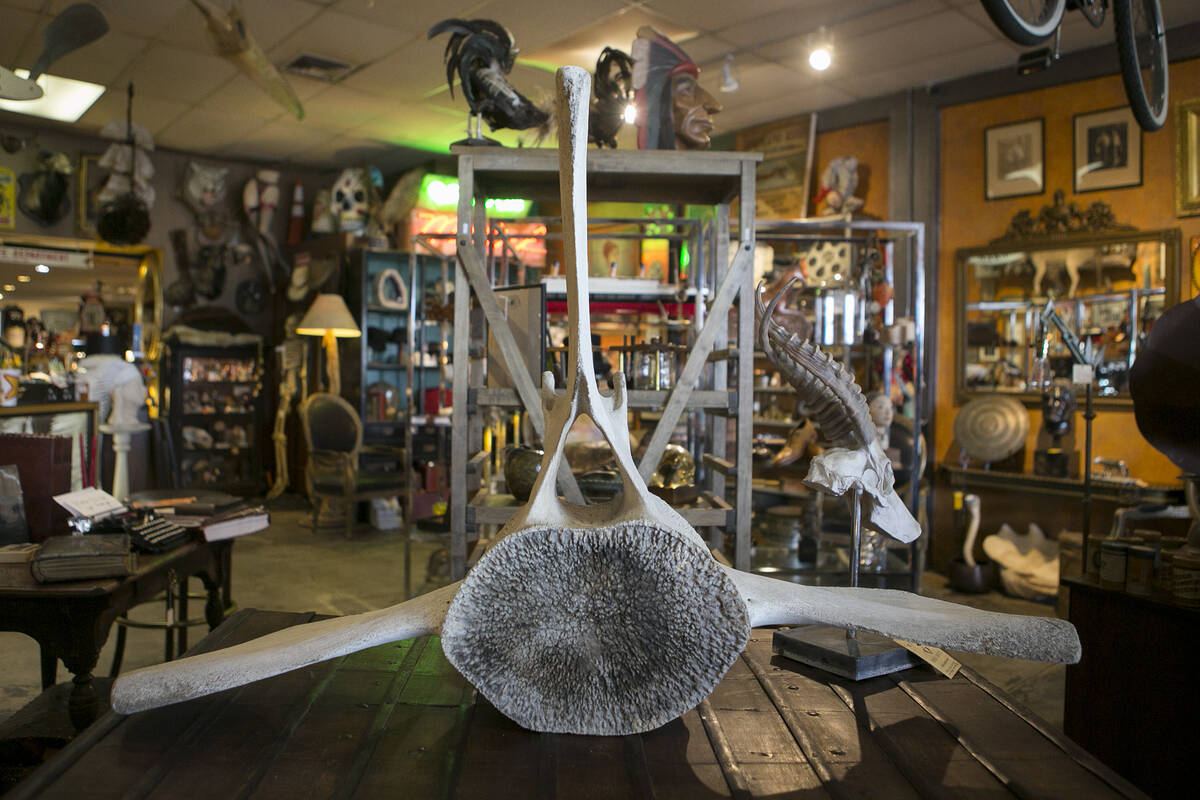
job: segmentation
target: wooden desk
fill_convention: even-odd
[[[972,672],[949,681],[924,668],[854,684],[770,655],[770,631],[760,630],[713,695],[696,709],[651,733],[620,737],[537,734],[519,728],[476,694],[444,659],[436,636],[397,642],[194,701],[126,717],[110,713],[12,790],[7,798],[228,797],[562,798],[653,797],[658,798],[861,797],[1141,797],[1137,790]],[[196,648],[208,651],[314,618],[310,615],[244,610],[233,615]]]
[[[126,578],[54,583],[20,587],[0,587],[0,630],[25,633],[37,641],[41,649],[43,689],[55,683],[57,659],[61,659],[73,675],[74,688],[71,693],[69,707],[72,722],[79,731],[96,719],[98,699],[92,686],[92,673],[113,622],[130,608],[152,599],[167,588],[173,578],[182,581],[193,575],[200,577],[208,593],[205,615],[211,630],[221,623],[224,611],[231,603],[229,592],[232,540],[211,543],[194,541],[162,555],[141,555],[138,570]]]

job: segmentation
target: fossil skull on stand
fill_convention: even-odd
[[[585,174],[589,75],[578,67],[565,67],[558,72],[559,152],[571,340],[566,390],[560,395],[545,376],[546,454],[529,500],[502,530],[503,537],[462,581],[386,609],[289,628],[238,646],[124,674],[113,686],[113,709],[125,714],[202,696],[398,639],[439,632],[446,657],[495,707],[520,724],[537,731],[621,735],[654,729],[690,709],[710,693],[742,651],[753,625],[819,622],[955,649],[1051,661],[1077,661],[1080,644],[1073,628],[1064,621],[983,612],[898,591],[806,587],[733,570],[716,563],[698,533],[666,503],[648,492],[630,453],[624,384],[618,374],[612,396],[600,393],[592,366],[587,291]],[[569,504],[556,497],[554,483],[570,424],[581,414],[589,415],[611,445],[621,471],[623,492],[606,504],[586,506]]]
[[[760,340],[765,353],[798,392],[798,400],[821,430],[822,437],[830,446],[813,459],[804,483],[840,496],[855,487],[861,487],[866,495],[870,521],[875,528],[903,542],[911,542],[920,535],[921,529],[895,490],[892,466],[879,441],[866,399],[846,369],[815,344],[789,332],[771,319],[773,312],[791,284],[789,283],[763,308],[761,286],[755,298]]]

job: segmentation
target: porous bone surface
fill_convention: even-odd
[[[628,522],[600,528],[531,527],[506,538],[490,551],[470,573],[450,607],[441,633],[446,657],[500,711],[528,729],[536,731],[619,736],[654,729],[694,707],[713,690],[745,646],[750,629],[744,601],[712,557],[678,533],[647,522]]]

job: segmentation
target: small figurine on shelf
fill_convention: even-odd
[[[1078,473],[1078,451],[1062,449],[1062,440],[1071,431],[1076,402],[1073,385],[1068,379],[1057,379],[1043,392],[1042,399],[1043,431],[1052,438],[1052,446],[1034,450],[1034,474],[1039,475],[1065,478],[1076,477]]]

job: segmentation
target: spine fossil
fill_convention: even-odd
[[[771,319],[776,306],[786,292],[789,284],[764,307],[762,284],[755,293],[755,306],[759,339],[768,359],[778,367],[786,379],[795,389],[811,420],[817,424],[826,442],[835,447],[862,449],[868,447],[876,435],[866,401],[860,389],[843,365],[835,361],[815,344],[790,333]]]

